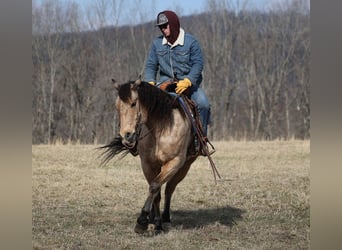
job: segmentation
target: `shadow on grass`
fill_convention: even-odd
[[[231,227],[237,224],[237,220],[242,220],[242,214],[247,211],[241,209],[229,206],[224,207],[212,208],[205,209],[191,210],[180,210],[172,211],[171,214],[172,218],[171,219],[173,226],[182,226],[182,228],[187,229],[195,228],[213,224],[217,222],[224,225]]]

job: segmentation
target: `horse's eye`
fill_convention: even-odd
[[[136,106],[136,102],[133,102],[131,105],[131,107],[135,107]]]

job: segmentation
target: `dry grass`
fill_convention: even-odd
[[[98,152],[93,145],[76,145],[32,146],[32,232],[34,249],[219,249],[309,249],[309,167],[310,141],[276,141],[274,142],[214,142],[217,152],[212,156],[223,179],[215,185],[211,170],[206,158],[201,157],[194,163],[187,176],[176,189],[171,206],[173,225],[169,232],[155,237],[140,236],[132,232],[136,219],[146,197],[148,188],[141,171],[138,157],[127,156],[121,160],[113,160],[107,168],[99,168]]]

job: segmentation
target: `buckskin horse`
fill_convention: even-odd
[[[155,234],[162,232],[163,228],[162,223],[171,223],[170,218],[170,205],[172,195],[178,183],[181,182],[188,172],[191,165],[200,154],[194,149],[194,133],[192,133],[192,125],[178,101],[176,96],[140,80],[128,82],[124,84],[119,84],[112,79],[114,86],[118,93],[115,105],[119,115],[120,129],[119,135],[110,143],[100,148],[105,149],[103,162],[105,163],[118,154],[123,152],[127,154],[129,152],[140,157],[142,170],[149,185],[149,194],[142,208],[140,215],[137,220],[134,231],[137,233],[143,233],[147,231],[151,231]],[[160,211],[161,186],[166,183],[164,209],[162,215]]]

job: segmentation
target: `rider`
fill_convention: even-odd
[[[205,137],[207,134],[207,126],[209,121],[210,109],[210,105],[207,97],[200,85],[202,80],[203,60],[202,52],[199,43],[196,38],[183,30],[180,26],[179,17],[172,11],[167,10],[160,12],[157,16],[157,25],[162,33],[162,35],[153,40],[148,56],[145,67],[145,80],[151,84],[156,85],[156,80],[158,69],[160,77],[157,86],[160,86],[162,83],[174,78],[179,79],[175,91],[178,94],[182,94],[185,90],[190,89],[190,97],[198,106],[200,117],[204,131],[203,130]]]

